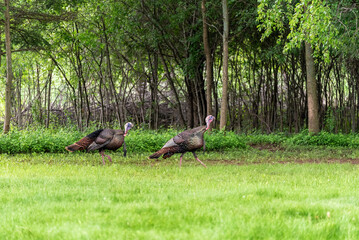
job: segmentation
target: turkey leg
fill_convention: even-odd
[[[105,164],[104,156],[106,156],[112,164],[112,160],[110,156],[105,154],[104,155],[104,150],[101,150],[100,153],[102,157],[103,162],[104,166]]]
[[[192,152],[194,157],[195,157],[195,159],[201,163],[204,167],[207,167],[203,162],[199,160],[195,152]]]
[[[179,167],[181,167],[183,155],[186,153],[182,153],[180,157],[180,160]]]

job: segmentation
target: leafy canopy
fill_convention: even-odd
[[[334,10],[332,10],[331,5],[324,0],[275,0],[260,0],[258,7],[258,15],[257,19],[259,22],[258,29],[263,32],[261,40],[263,40],[272,34],[275,33],[279,34],[278,43],[284,40],[285,44],[284,50],[285,52],[295,48],[299,48],[302,42],[309,42],[313,47],[315,56],[328,61],[330,50],[339,48],[338,31],[334,22]]]

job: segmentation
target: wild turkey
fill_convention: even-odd
[[[111,163],[112,161],[111,156],[103,154],[105,150],[116,150],[123,145],[124,155],[125,157],[127,152],[126,148],[126,144],[124,138],[127,134],[129,130],[134,126],[129,122],[125,124],[125,133],[121,130],[105,129],[100,129],[95,131],[73,144],[66,147],[65,149],[72,152],[79,150],[87,150],[87,152],[95,150],[98,150],[102,157],[103,164],[105,164],[104,155],[108,158]]]
[[[179,164],[181,168],[183,155],[187,152],[192,152],[195,159],[201,163],[205,167],[207,166],[203,162],[199,160],[195,152],[195,151],[203,146],[204,151],[205,149],[204,132],[209,129],[210,123],[215,119],[212,115],[208,115],[205,120],[206,122],[206,126],[202,126],[192,129],[184,131],[180,133],[176,136],[171,139],[158,151],[150,156],[149,155],[149,159],[158,158],[162,155],[164,159],[170,157],[176,153],[182,153],[180,157],[180,162]]]

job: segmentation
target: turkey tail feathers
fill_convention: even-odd
[[[77,142],[66,147],[64,148],[68,151],[72,152],[80,150],[85,150],[98,136],[102,131],[104,129],[100,129],[91,133],[85,137],[81,139]]]
[[[84,148],[84,147],[76,143],[70,145],[64,148],[67,149],[65,150],[72,152],[79,150],[83,150]]]
[[[164,149],[160,149],[160,150],[149,156],[149,159],[159,158],[161,155],[165,153]]]
[[[165,159],[170,157],[175,154],[173,153],[175,152],[168,152],[164,154],[163,157]]]
[[[149,159],[158,158],[159,158],[162,154],[164,159],[170,157],[174,154],[177,153],[182,152],[179,146],[175,147],[163,148],[153,154],[149,156]]]

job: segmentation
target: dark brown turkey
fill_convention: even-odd
[[[126,146],[124,139],[128,132],[133,126],[133,124],[129,122],[125,124],[125,131],[120,130],[106,129],[100,129],[95,131],[81,139],[77,142],[64,148],[71,152],[79,150],[87,150],[87,152],[95,150],[98,150],[102,157],[103,164],[105,164],[104,155],[108,158],[111,163],[112,161],[111,156],[103,154],[105,150],[116,150],[123,146],[124,154],[125,157],[127,152]]]
[[[210,123],[215,119],[212,115],[208,115],[205,120],[207,125],[202,126],[192,129],[184,131],[180,133],[176,136],[171,139],[158,151],[150,156],[149,155],[149,159],[158,158],[162,155],[164,159],[170,157],[176,153],[182,153],[180,157],[180,162],[179,164],[181,168],[183,155],[187,152],[192,152],[195,159],[201,163],[205,167],[207,166],[203,162],[199,160],[195,152],[198,149],[202,147],[205,150],[204,132],[208,130]]]

